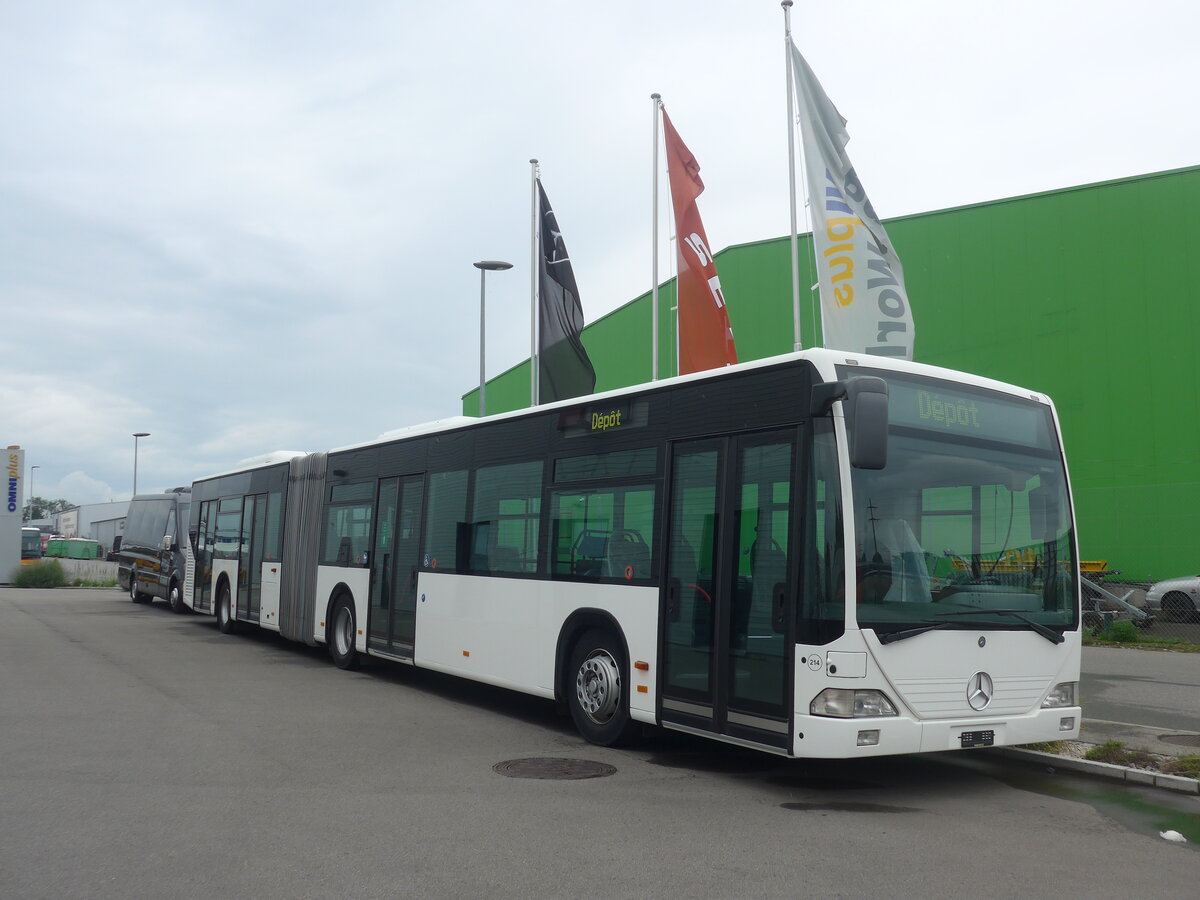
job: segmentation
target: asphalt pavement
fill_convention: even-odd
[[[839,761],[791,760],[656,729],[632,749],[587,745],[548,701],[390,663],[346,673],[331,666],[327,654],[255,629],[223,636],[209,617],[172,615],[161,602],[133,605],[120,591],[0,589],[0,899],[90,900],[247,898],[548,897],[958,897],[998,898],[1085,895],[1090,899],[1193,896],[1200,864],[1200,798],[1015,764],[987,750]],[[605,778],[512,778],[513,765],[548,760],[552,769],[600,764]],[[1119,664],[1097,659],[1110,701],[1121,703]],[[1166,828],[1189,835],[1186,845],[1161,838]]]
[[[1200,753],[1200,654],[1120,647],[1085,647],[1082,654],[1081,697],[1083,708],[1081,740],[1096,744],[1118,739],[1129,747],[1169,756]]]

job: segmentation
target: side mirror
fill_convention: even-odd
[[[848,379],[813,385],[810,402],[810,415],[823,416],[829,413],[835,400],[843,400],[851,466],[864,469],[884,469],[887,461],[888,403],[888,385],[883,379],[872,376],[855,376]]]
[[[164,551],[172,551],[174,544],[174,535],[164,535],[162,542],[161,549]]]

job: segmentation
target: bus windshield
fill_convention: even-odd
[[[1031,629],[1054,641],[1076,624],[1074,545],[1066,475],[1048,406],[1005,394],[890,374],[888,461],[882,470],[853,469],[858,626],[873,629],[885,643],[935,628]]]
[[[22,559],[39,559],[42,555],[41,533],[38,529],[22,528],[21,555]]]

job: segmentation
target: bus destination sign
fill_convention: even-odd
[[[627,404],[618,404],[616,405],[590,409],[588,420],[591,432],[605,432],[611,429],[618,429],[629,424],[629,410]]]
[[[566,437],[576,437],[586,435],[607,435],[646,425],[648,420],[648,409],[645,400],[626,399],[621,401],[595,404],[564,411],[559,417],[559,428]]]
[[[988,392],[945,387],[938,383],[923,383],[893,378],[889,378],[889,417],[893,424],[967,435],[980,438],[1034,446],[1048,446],[1048,409],[1042,404]]]
[[[903,376],[890,372],[885,374],[889,390],[889,424],[1035,447],[1051,446],[1049,409],[1045,404],[985,389],[931,379]],[[839,377],[868,373],[839,367]]]

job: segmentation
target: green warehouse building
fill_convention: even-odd
[[[1185,270],[1190,247],[1200,246],[1200,166],[885,220],[903,266],[916,329],[914,360],[1016,383],[1052,396],[1059,411],[1071,473],[1083,560],[1104,560],[1130,581],[1151,581],[1200,571],[1200,292]],[[790,352],[793,330],[788,236],[730,247],[715,254],[741,361]],[[598,392],[650,380],[650,292],[585,327],[582,338],[597,372]],[[487,383],[489,414],[530,405],[528,359]],[[674,334],[670,327],[675,285],[671,280],[660,287],[660,377],[674,372]],[[813,284],[811,236],[800,236],[801,284]],[[811,313],[803,313],[804,345],[815,345]],[[478,413],[477,389],[463,396],[464,414]]]

